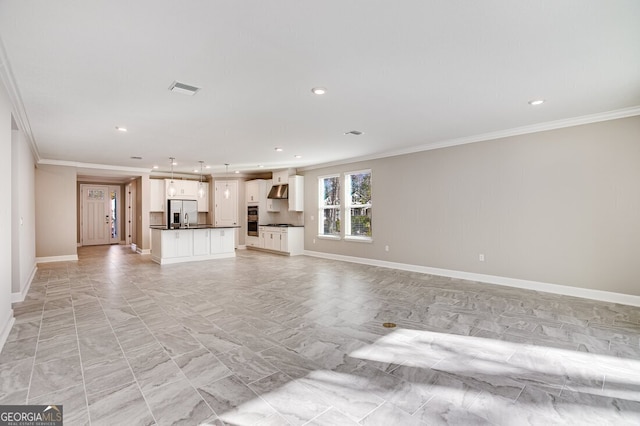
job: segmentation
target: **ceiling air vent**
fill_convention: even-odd
[[[170,91],[187,95],[192,96],[196,94],[200,89],[200,88],[175,81],[170,85],[169,89]]]
[[[352,130],[344,133],[346,135],[352,135],[359,136],[363,134],[363,132],[356,130]]]

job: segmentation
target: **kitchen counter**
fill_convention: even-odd
[[[150,225],[150,229],[165,230],[190,230],[197,229],[221,229],[234,228],[238,228],[241,226],[217,226],[210,224],[198,224],[200,225],[195,225],[187,227],[175,228],[170,228],[164,225]]]
[[[169,264],[235,257],[235,239],[236,227],[217,227],[210,225],[198,225],[187,228],[170,229],[164,226],[151,226],[151,260],[162,265]]]

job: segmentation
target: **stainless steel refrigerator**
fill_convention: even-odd
[[[196,200],[186,200],[170,199],[168,202],[168,227],[170,228],[194,226],[198,224],[198,206]]]

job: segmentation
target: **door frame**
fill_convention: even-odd
[[[109,230],[109,241],[104,245],[121,244],[123,240],[122,237],[124,228],[122,218],[122,210],[119,206],[122,202],[122,194],[121,185],[116,185],[105,183],[104,184],[97,182],[95,183],[86,183],[80,184],[79,196],[80,200],[79,221],[79,232],[80,246],[84,246],[84,225],[85,227],[84,218],[85,203],[84,190],[88,187],[100,187],[107,188],[107,200],[104,202],[109,203],[108,211],[110,212],[111,191],[115,190],[118,199],[116,203],[117,213],[119,216],[117,220],[117,227],[118,237],[117,241],[111,238],[111,233]]]

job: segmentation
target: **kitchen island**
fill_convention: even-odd
[[[186,228],[171,229],[164,226],[151,226],[151,259],[161,265],[216,259],[235,257],[235,237],[236,227],[217,227],[210,225],[199,225]]]

